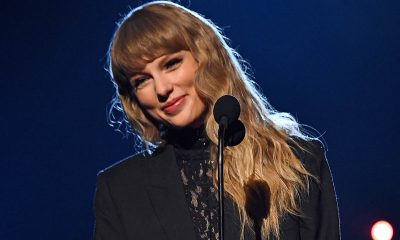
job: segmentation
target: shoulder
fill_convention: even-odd
[[[326,160],[325,153],[325,149],[323,143],[319,139],[313,138],[306,139],[297,137],[289,137],[288,143],[291,149],[298,159],[302,162],[304,166],[310,173],[314,175],[318,175],[322,164],[325,164]]]
[[[133,182],[136,180],[140,180],[145,178],[150,170],[150,163],[155,156],[156,158],[158,154],[163,151],[163,147],[158,147],[155,151],[151,153],[147,151],[143,151],[136,154],[128,157],[119,161],[108,167],[99,171],[97,177],[99,181],[105,181],[113,183]]]
[[[102,177],[112,178],[116,176],[123,175],[129,172],[136,171],[137,171],[137,169],[143,168],[145,164],[145,161],[151,157],[151,155],[144,151],[131,156],[125,158],[103,169],[98,172],[98,176],[104,176]]]
[[[316,139],[303,139],[293,138],[291,143],[289,143],[293,151],[304,165],[307,171],[313,175],[307,188],[307,194],[302,196],[300,204],[302,214],[299,222],[301,239],[340,239],[339,221],[337,201],[334,185],[330,169],[326,159],[324,146],[320,140]]]

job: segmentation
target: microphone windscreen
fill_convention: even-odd
[[[224,95],[217,100],[214,106],[213,112],[214,118],[218,124],[223,116],[227,117],[228,123],[229,124],[238,119],[240,114],[240,105],[237,99],[234,97],[230,95]]]
[[[229,125],[228,126],[225,133],[225,142],[226,146],[235,146],[242,142],[245,136],[245,127],[243,123],[239,120],[235,120],[237,121],[234,121]]]

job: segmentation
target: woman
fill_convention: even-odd
[[[324,151],[321,143],[304,135],[299,129],[299,125],[289,114],[276,112],[262,96],[246,73],[239,54],[230,48],[216,26],[198,14],[174,3],[158,1],[145,4],[133,10],[123,19],[114,36],[110,48],[110,73],[117,91],[116,109],[122,110],[134,133],[144,144],[145,151],[122,161],[99,173],[95,202],[96,225],[95,239],[218,239],[218,201],[216,195],[216,163],[217,125],[212,116],[212,110],[215,102],[220,96],[228,94],[236,97],[242,107],[240,118],[246,128],[246,135],[242,143],[234,147],[227,147],[225,151],[224,175],[225,197],[225,239],[254,239],[253,222],[246,210],[247,186],[253,180],[264,184],[271,197],[263,202],[267,205],[268,216],[262,221],[262,234],[265,239],[339,239],[339,226],[336,199],[330,172],[324,157]]]

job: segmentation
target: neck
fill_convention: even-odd
[[[205,130],[205,127],[206,126],[202,125],[196,128],[190,127],[189,127],[178,129],[173,128],[169,129],[166,130],[165,136],[164,138],[167,143],[170,144],[183,148],[191,148],[195,146],[199,141],[205,142],[209,142],[208,137]]]

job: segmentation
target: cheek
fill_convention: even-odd
[[[181,79],[182,79],[181,83],[187,88],[194,88],[195,74],[195,72],[191,70],[187,70],[183,72],[182,71],[180,78]]]
[[[196,75],[197,65],[195,62],[189,61],[188,61],[181,67],[182,71],[179,72],[179,77],[181,84],[188,88],[194,87],[194,82]]]
[[[136,97],[140,105],[145,109],[151,110],[152,109],[156,107],[158,102],[155,93],[152,91],[146,90],[144,89],[137,92]]]

